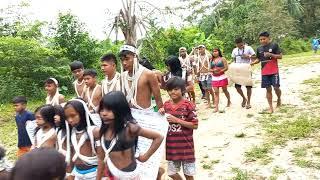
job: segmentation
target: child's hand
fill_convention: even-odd
[[[165,111],[163,107],[161,108],[159,108],[158,112],[162,115],[166,114],[165,113]]]
[[[179,119],[171,115],[168,115],[167,117],[167,121],[170,123],[178,123],[179,121]]]
[[[140,156],[136,159],[139,160],[141,162],[146,162],[149,158],[144,155],[138,155]]]

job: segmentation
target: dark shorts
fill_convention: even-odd
[[[263,88],[270,88],[271,86],[276,87],[280,87],[280,79],[279,74],[273,74],[271,75],[262,75],[262,79],[261,86]]]
[[[235,88],[241,88],[242,85],[238,84],[235,84]],[[252,86],[246,86],[246,88],[252,88]]]

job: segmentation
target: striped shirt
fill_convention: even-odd
[[[193,130],[182,126],[180,124],[170,123],[168,133],[166,139],[166,159],[170,161],[179,161],[194,162],[195,160],[194,146],[193,135]],[[177,104],[174,104],[171,100],[164,103],[165,112],[185,121],[190,122],[196,125],[198,124],[198,121],[195,109],[191,103],[188,100],[184,99]]]

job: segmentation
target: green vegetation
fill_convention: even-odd
[[[249,178],[249,176],[247,172],[245,171],[243,171],[238,168],[232,168],[232,172],[236,173],[235,174],[235,177],[232,178],[232,180],[248,180]]]

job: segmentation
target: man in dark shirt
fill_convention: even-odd
[[[33,120],[35,119],[33,113],[29,111],[26,110],[27,102],[26,98],[22,96],[18,96],[14,98],[12,102],[15,110],[16,111],[16,115],[15,118],[18,130],[18,149],[17,156],[19,157],[26,153],[30,150],[32,144],[27,133],[26,128],[26,122],[29,120]]]
[[[282,59],[282,54],[278,44],[274,43],[271,42],[270,36],[268,32],[264,32],[259,35],[259,40],[261,45],[257,50],[257,59],[253,62],[250,64],[252,65],[256,64],[260,62],[261,62],[261,66],[262,82],[261,87],[266,89],[267,90],[266,95],[269,105],[269,112],[272,113],[274,111],[272,103],[272,85],[277,96],[277,106],[278,108],[281,104],[281,98],[280,81],[278,63],[278,59]]]

